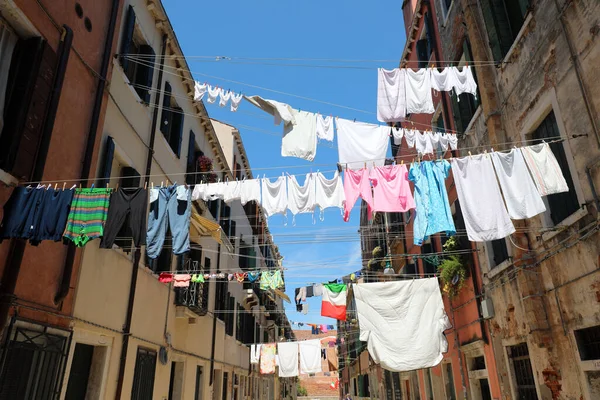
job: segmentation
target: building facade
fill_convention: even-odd
[[[120,1],[104,0],[84,3],[47,1],[5,0],[0,3],[0,181],[0,201],[4,206],[16,186],[30,184],[35,188],[39,181],[56,191],[69,190],[72,185],[88,185],[88,178],[94,178],[108,96],[105,88],[111,74],[111,63],[121,8]],[[0,351],[0,398],[57,398],[63,387],[66,362],[72,353],[72,322],[75,288],[83,251],[48,240],[34,246],[22,239],[9,239],[0,244],[0,325],[2,332]]]

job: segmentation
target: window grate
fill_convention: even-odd
[[[521,400],[537,400],[537,393],[535,385],[535,381],[530,359],[527,345],[525,342],[508,348],[508,354],[513,366],[515,382],[515,388],[517,392],[517,398]]]
[[[600,325],[592,327],[583,329],[575,331],[575,335],[581,359],[583,361],[600,359]]]
[[[153,392],[157,354],[155,351],[139,347],[138,350],[136,360],[131,397],[132,400],[152,400],[153,396]]]

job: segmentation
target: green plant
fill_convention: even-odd
[[[297,396],[308,396],[308,392],[306,388],[304,387],[298,382],[297,385]]]
[[[373,258],[377,259],[379,258],[383,258],[384,256],[384,252],[381,246],[377,246],[373,249],[372,254]]]
[[[443,259],[438,267],[438,272],[443,283],[443,291],[451,298],[455,297],[462,288],[467,274],[466,266],[462,257],[457,255],[448,255],[443,257]],[[450,252],[456,250],[458,247],[458,243],[455,237],[450,237],[443,246],[445,252]]]

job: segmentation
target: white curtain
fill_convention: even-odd
[[[13,51],[18,39],[16,35],[0,20],[0,132],[1,134],[4,124],[4,118],[3,120],[6,92],[8,84],[8,77]]]

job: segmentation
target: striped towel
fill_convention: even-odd
[[[66,228],[62,238],[70,240],[77,246],[82,247],[90,240],[103,237],[104,224],[106,220],[109,206],[110,195],[113,190],[109,188],[84,188],[77,189],[71,205]]]

